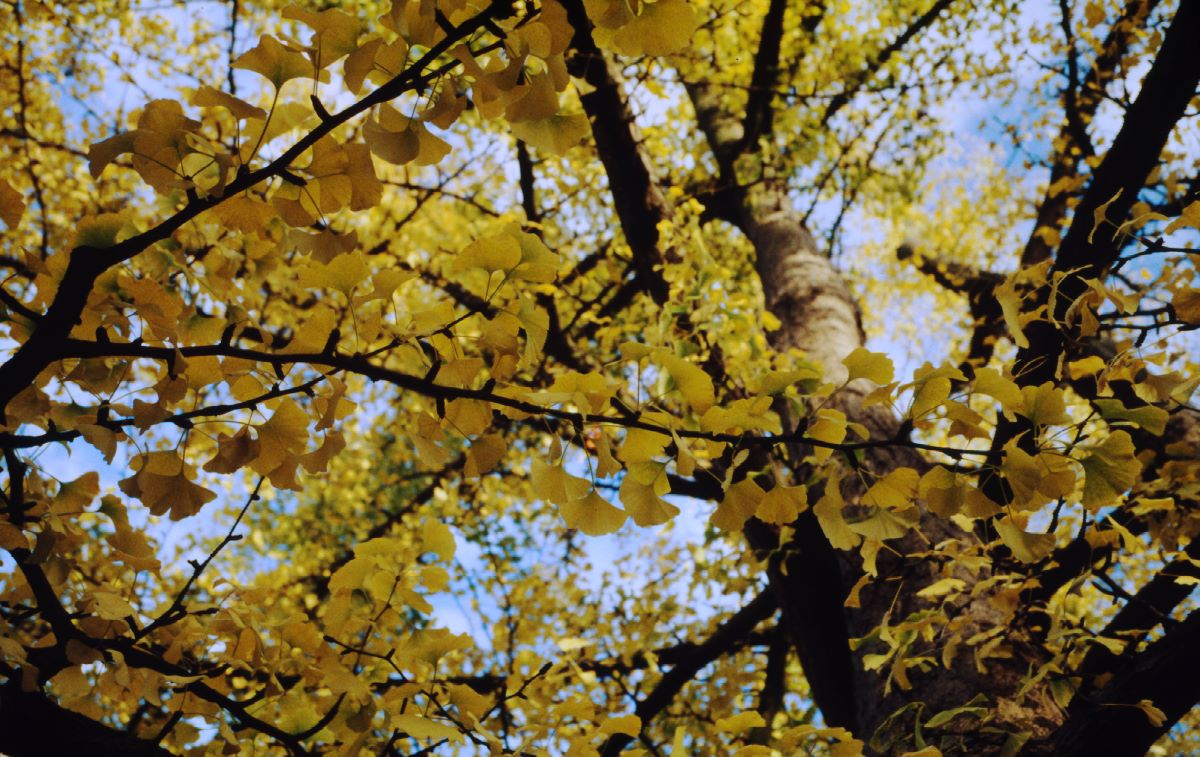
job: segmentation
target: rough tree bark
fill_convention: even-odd
[[[986,674],[976,669],[969,649],[962,648],[951,666],[913,677],[913,690],[884,696],[880,674],[864,670],[861,656],[874,650],[864,645],[851,660],[845,640],[867,636],[887,615],[895,623],[924,606],[915,593],[936,579],[934,564],[921,558],[932,545],[949,538],[970,538],[939,517],[923,512],[920,529],[926,540],[912,535],[895,545],[912,559],[879,559],[880,577],[861,592],[859,608],[844,608],[846,597],[864,572],[857,555],[832,549],[810,512],[801,517],[795,542],[784,549],[795,554],[784,573],[771,577],[787,596],[780,598],[781,610],[815,697],[827,720],[868,738],[891,714],[910,702],[924,702],[926,715],[965,704],[982,691],[992,698],[1015,699],[1028,671],[1044,662],[1046,655],[1037,644],[1017,633],[1009,634],[1009,658],[989,661]],[[728,219],[752,242],[766,307],[782,324],[769,336],[776,351],[798,350],[825,367],[827,380],[841,382],[846,374],[841,360],[864,343],[860,308],[843,277],[806,228],[801,211],[792,206],[783,182],[764,180],[741,186],[731,183],[721,188]],[[726,176],[731,176],[740,145],[752,144],[736,121],[721,112],[712,91],[694,85],[690,91],[699,122]],[[832,403],[852,422],[864,424],[875,438],[894,438],[903,432],[901,420],[881,405],[864,405],[863,398],[874,386],[859,379],[835,395]],[[1045,737],[1061,724],[1062,713],[1040,686],[1026,692],[1021,705],[1008,708],[1001,729]],[[987,592],[960,609],[953,628],[966,637],[996,629],[1013,620],[995,608]],[[863,465],[879,475],[904,465],[923,472],[929,465],[913,449],[898,446],[869,449]],[[963,746],[976,754],[999,748],[1007,737],[1000,733],[963,732]],[[761,526],[753,531],[752,546],[764,552],[777,547],[779,535]],[[852,480],[845,484],[843,494],[852,505],[865,489]],[[958,575],[970,584],[989,577],[987,571],[972,575],[963,571]],[[795,470],[795,478],[804,480],[806,471]]]

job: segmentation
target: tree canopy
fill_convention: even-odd
[[[1200,616],[1190,595],[1200,576],[1199,288],[1195,244],[1200,237],[1200,4],[1186,0],[324,0],[317,1],[0,0],[0,549],[0,752],[11,754],[1017,755],[1187,754],[1200,748]]]

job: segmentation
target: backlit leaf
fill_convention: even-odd
[[[258,44],[238,57],[233,64],[234,68],[254,71],[270,81],[278,91],[287,81],[298,78],[315,78],[315,70],[313,64],[300,52],[287,48],[275,37],[268,35],[262,35]]]
[[[0,218],[9,229],[15,229],[23,216],[26,206],[23,196],[6,180],[0,178]]]
[[[593,489],[581,498],[570,499],[562,505],[561,511],[566,527],[579,530],[588,535],[597,536],[617,532],[628,518],[626,512],[614,506]]]
[[[994,522],[994,526],[1002,541],[1012,552],[1017,559],[1024,563],[1032,563],[1040,561],[1050,554],[1055,544],[1055,539],[1053,535],[1027,532],[1007,516]]]
[[[802,486],[775,486],[762,497],[756,509],[755,514],[757,518],[765,522],[780,525],[785,525],[793,522],[808,507],[807,494],[807,487]]]
[[[710,522],[716,527],[728,532],[739,531],[745,523],[756,511],[765,493],[752,479],[747,478],[730,486],[710,518]]]
[[[1085,473],[1082,503],[1092,511],[1119,501],[1135,482],[1142,467],[1135,457],[1135,449],[1129,434],[1123,431],[1114,431],[1099,444],[1091,447],[1091,453],[1080,461]]]
[[[848,380],[852,381],[860,378],[864,378],[879,385],[890,384],[894,377],[894,368],[891,360],[886,354],[871,352],[859,346],[842,361],[849,373]]]

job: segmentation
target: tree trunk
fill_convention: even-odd
[[[1011,657],[987,660],[986,671],[977,670],[969,647],[963,644],[947,669],[937,664],[926,673],[913,675],[910,692],[893,685],[891,694],[883,697],[880,673],[864,670],[862,656],[879,650],[864,644],[854,657],[853,721],[845,724],[863,739],[869,737],[891,714],[912,701],[924,703],[922,720],[942,710],[963,706],[980,692],[993,702],[1009,699],[1005,722],[991,724],[1012,734],[1046,735],[1061,725],[1063,714],[1039,685],[1017,698],[1028,674],[1048,659],[1048,653],[1013,622],[1014,618],[998,609],[991,590],[960,608],[950,627],[962,638],[1010,627],[1004,642]],[[783,324],[771,337],[776,350],[799,349],[825,367],[828,381],[844,381],[843,357],[863,344],[859,307],[828,257],[820,253],[796,212],[788,212],[782,191],[772,197],[746,197],[738,223],[755,246],[758,270],[767,307]],[[916,592],[941,577],[935,562],[927,559],[888,559],[881,553],[878,565],[880,575],[861,591],[859,608],[831,608],[845,613],[845,626],[852,639],[869,635],[882,622],[898,623],[911,613],[936,606],[917,597]],[[862,399],[872,386],[861,380],[838,392],[832,404],[852,422],[865,424],[875,439],[896,437],[902,425],[883,405],[864,406]],[[923,536],[912,534],[890,545],[906,554],[925,552],[942,540],[969,538],[943,518],[924,512],[919,526]],[[801,600],[803,584],[824,583],[829,575],[815,570],[789,571],[785,580],[794,601],[780,603],[785,615],[797,619],[788,625],[813,626],[812,606]],[[905,447],[880,447],[869,450],[864,466],[880,475],[903,465],[923,472],[929,466],[913,449]],[[969,754],[984,754],[1000,749],[1007,737],[1004,733],[986,733],[967,723],[960,735]],[[838,587],[842,601],[863,574],[862,562],[854,552],[838,552]],[[864,491],[852,482],[844,488],[847,500],[852,506]],[[842,653],[820,648],[808,651],[806,669],[819,663],[811,657]],[[971,584],[989,576],[958,570],[953,575]],[[912,722],[901,721],[891,736],[899,736],[905,728],[911,734]],[[812,633],[806,628],[793,628],[793,637]],[[803,471],[796,471],[798,481],[807,477]],[[808,567],[816,568],[819,562],[810,559]]]
[[[937,562],[917,555],[948,539],[975,540],[941,517],[922,513],[919,532],[889,542],[877,559],[878,577],[860,591],[858,607],[844,607],[848,596],[865,571],[858,552],[834,550],[810,509],[795,522],[793,540],[781,546],[779,529],[752,519],[744,530],[753,551],[768,560],[768,581],[781,609],[781,624],[799,658],[825,722],[847,728],[866,741],[879,730],[874,752],[909,751],[916,719],[966,705],[981,692],[1002,714],[983,729],[972,718],[959,718],[944,728],[968,754],[997,754],[1009,739],[1042,741],[1062,723],[1063,715],[1041,682],[1026,686],[1026,678],[1049,657],[1034,635],[996,601],[996,588],[942,609],[953,618],[921,651],[938,661],[922,671],[910,670],[911,690],[893,684],[885,696],[881,673],[864,669],[863,656],[881,651],[870,642],[851,650],[850,640],[870,636],[883,621],[895,627],[915,612],[940,606],[916,596],[918,591],[944,575]],[[864,342],[858,303],[828,256],[821,251],[779,181],[736,182],[732,165],[754,139],[746,139],[742,124],[722,112],[718,98],[698,84],[688,90],[720,171],[720,185],[705,198],[709,216],[732,223],[752,243],[766,307],[782,324],[769,338],[777,351],[799,350],[824,367],[828,379],[838,383],[847,376],[841,360]],[[583,100],[609,180],[617,212],[635,257],[633,266],[645,292],[661,299],[655,268],[663,259],[652,230],[668,216],[648,161],[642,153],[615,72],[592,42],[581,5],[568,1],[567,12],[578,31],[571,71],[595,88]],[[861,379],[840,390],[831,401],[852,422],[866,426],[872,439],[890,439],[905,434],[902,423],[887,408],[862,402],[872,385]],[[924,472],[928,463],[910,446],[871,447],[862,465],[877,476],[902,466]],[[962,643],[943,667],[941,649],[952,637],[961,642],[974,637],[993,641],[986,664],[977,667],[972,646]],[[866,487],[849,475],[843,493],[852,510]],[[990,575],[955,569],[950,574],[972,586]],[[791,450],[790,460],[803,461],[806,450]],[[786,426],[795,426],[785,407],[779,406]],[[805,481],[807,471],[797,468],[791,477]]]
[[[794,542],[783,550],[793,555],[785,571],[776,563],[771,569],[785,624],[825,719],[868,740],[891,715],[910,703],[923,703],[922,721],[940,711],[963,706],[981,692],[993,703],[1007,701],[1002,722],[990,723],[997,731],[982,731],[966,717],[957,735],[970,754],[996,753],[1009,737],[1042,739],[1062,723],[1063,713],[1040,684],[1019,695],[1027,677],[1050,657],[1031,632],[1014,623],[1013,613],[999,610],[993,590],[947,610],[956,614],[930,649],[938,651],[952,633],[961,639],[1001,631],[1006,658],[989,658],[984,669],[977,668],[969,645],[961,645],[947,668],[938,663],[923,673],[913,673],[909,692],[894,685],[885,697],[880,673],[864,670],[863,656],[880,650],[867,643],[852,654],[844,647],[831,649],[840,627],[853,639],[869,636],[884,620],[895,625],[914,612],[937,606],[917,597],[917,592],[942,576],[936,562],[915,556],[948,539],[973,539],[945,519],[923,511],[919,531],[888,545],[911,559],[878,555],[879,576],[860,591],[860,607],[845,608],[845,599],[864,573],[858,553],[837,551],[829,545],[810,510],[801,517]],[[839,383],[848,376],[841,360],[864,343],[860,308],[844,279],[807,229],[781,183],[766,180],[744,184],[725,183],[719,190],[721,215],[736,226],[753,245],[766,309],[778,318],[782,326],[768,336],[777,351],[800,350],[824,368],[827,381]],[[830,402],[852,422],[866,425],[872,439],[889,439],[903,433],[901,421],[882,405],[865,405],[862,398],[874,387],[860,379],[839,391]],[[717,158],[732,159],[743,136],[738,124],[721,113],[713,95],[700,86],[690,90],[699,121]],[[863,465],[878,476],[903,465],[924,473],[929,464],[910,447],[886,446],[869,449]],[[778,547],[778,533],[760,524],[746,532],[754,548],[764,555]],[[881,747],[912,732],[912,717],[899,718],[879,735]],[[852,507],[865,488],[850,476],[842,493]],[[973,585],[991,574],[956,570],[952,575]],[[730,164],[721,172],[726,182],[734,173]],[[808,472],[796,469],[792,477],[804,481]],[[850,680],[837,681],[835,676],[852,670]]]

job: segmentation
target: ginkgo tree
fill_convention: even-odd
[[[0,0],[5,40],[0,77],[0,449],[0,679],[0,751],[9,754],[1080,754],[1186,753],[1198,744],[1189,712],[1200,698],[1200,619],[1189,594],[1200,576],[1200,410],[1195,406],[1197,283],[1200,5],[1186,0],[750,0],[591,0],[227,3],[194,17],[120,0]],[[135,106],[113,101],[113,79],[144,96]]]

